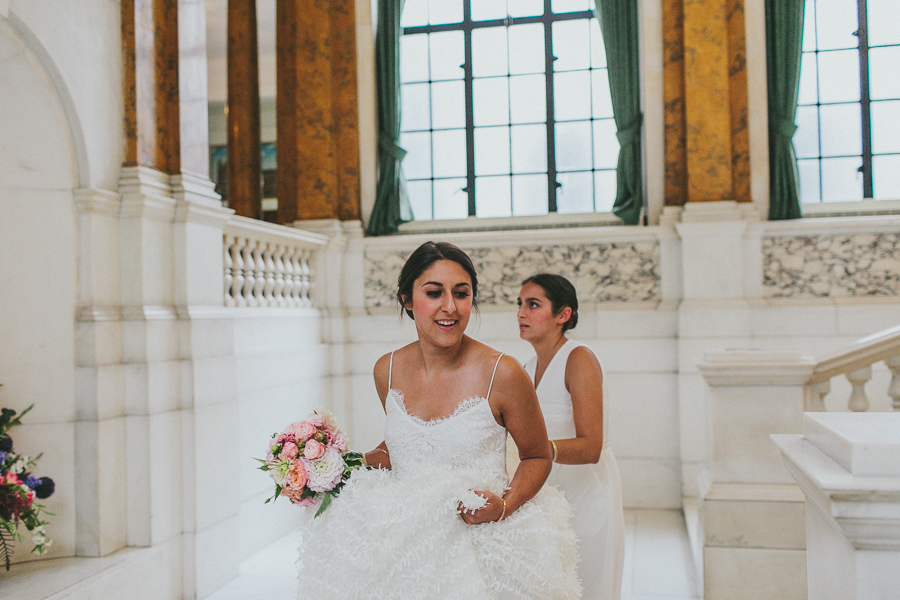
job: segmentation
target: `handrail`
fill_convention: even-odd
[[[223,231],[224,305],[233,307],[308,307],[313,305],[310,291],[314,284],[315,274],[313,268],[315,253],[327,244],[328,236],[238,216],[234,216],[227,223]]]

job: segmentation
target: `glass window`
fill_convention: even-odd
[[[401,146],[408,151],[403,163],[415,220],[541,215],[551,213],[610,212],[616,193],[616,166],[619,149],[614,121],[603,40],[591,0],[406,0],[401,21]]]

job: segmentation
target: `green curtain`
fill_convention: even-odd
[[[791,138],[798,127],[794,124],[798,98],[804,7],[804,0],[765,0],[769,136],[770,194],[769,220],[793,219],[801,217],[797,163]]]
[[[642,115],[640,108],[640,69],[638,4],[636,0],[597,0],[596,14],[599,21],[605,45],[614,116],[620,148],[617,166],[617,192],[612,212],[627,224],[638,225],[643,205],[643,187],[641,139]]]
[[[400,94],[399,39],[401,34],[400,21],[404,0],[379,0],[376,40],[376,71],[378,103],[378,177],[375,202],[366,233],[370,235],[384,235],[396,232],[399,225],[413,219],[401,164],[406,152],[398,145],[400,130]]]

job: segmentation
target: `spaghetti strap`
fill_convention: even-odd
[[[501,353],[496,362],[495,365],[490,382],[488,391],[485,399],[489,399],[496,371],[499,365],[500,360],[506,353]]]
[[[388,390],[389,392],[391,388],[392,374],[392,366],[394,351],[392,351],[390,355],[389,366],[389,373]]]

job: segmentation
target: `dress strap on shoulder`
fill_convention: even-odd
[[[493,370],[487,394],[485,398],[489,399],[495,375],[500,361],[505,354],[506,353],[501,353],[496,362]]]
[[[390,355],[389,366],[389,373],[388,390],[392,389],[391,388],[392,374],[392,367],[394,351],[392,351]]]

